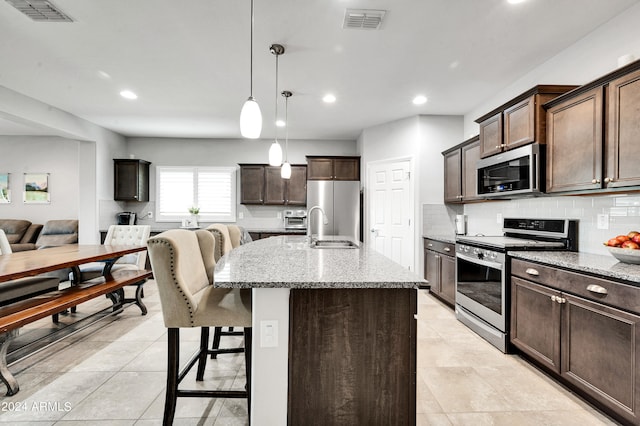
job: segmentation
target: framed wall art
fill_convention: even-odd
[[[10,178],[10,173],[0,173],[0,203],[10,203],[11,201]]]
[[[24,203],[50,203],[49,182],[49,173],[24,173]]]

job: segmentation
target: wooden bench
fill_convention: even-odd
[[[18,334],[21,326],[58,313],[99,296],[108,295],[114,304],[114,311],[121,309],[124,302],[130,299],[124,299],[124,286],[142,283],[152,277],[152,272],[148,270],[118,270],[105,277],[99,277],[67,288],[49,292],[22,300],[0,307],[0,378],[7,387],[7,396],[11,396],[18,392],[19,388],[17,381],[9,371],[7,365],[6,357],[9,344]]]

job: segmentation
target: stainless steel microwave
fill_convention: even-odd
[[[486,197],[506,197],[516,195],[537,195],[544,192],[545,174],[544,170],[545,150],[538,144],[530,144],[479,160],[477,164],[477,189],[478,195]]]

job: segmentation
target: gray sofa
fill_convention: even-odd
[[[10,219],[0,219],[0,227],[5,233],[11,247],[12,252],[15,252],[35,249],[35,243],[43,227],[41,224],[34,224],[28,220]]]

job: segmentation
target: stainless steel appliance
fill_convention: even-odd
[[[516,250],[560,250],[577,251],[577,221],[562,219],[505,219],[503,227],[504,236],[459,236],[456,240],[456,317],[479,335],[505,353],[509,352],[510,286],[508,281],[510,272],[509,251]]]
[[[302,209],[297,209],[295,210],[285,210],[283,215],[284,219],[284,228],[288,230],[295,230],[297,229],[306,230],[307,226],[307,214],[306,210]]]
[[[544,192],[544,184],[545,180],[544,171],[544,150],[537,144],[531,144],[479,160],[477,164],[477,194],[486,197],[512,196],[519,194],[536,195]]]
[[[311,213],[307,218],[307,224],[312,234],[318,234],[319,238],[329,235],[339,235],[353,238],[356,241],[360,241],[360,181],[353,181],[308,180],[307,185],[307,205],[310,210],[314,206],[321,207],[326,216],[326,223],[316,211],[312,218]]]
[[[137,221],[136,213],[132,212],[121,212],[116,215],[117,223],[119,225],[135,225]]]

